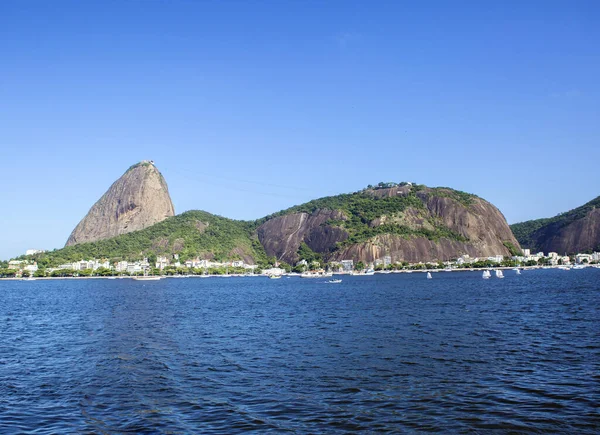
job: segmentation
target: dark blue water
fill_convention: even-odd
[[[505,279],[482,280],[479,273],[436,273],[431,281],[420,273],[366,277],[343,277],[342,284],[328,284],[321,280],[248,278],[169,279],[153,282],[118,280],[0,282],[0,433],[50,434],[83,433],[239,433],[244,431],[314,433],[375,432],[532,432],[599,433],[600,424],[600,269],[568,271],[552,270],[526,271],[519,277],[509,270]]]

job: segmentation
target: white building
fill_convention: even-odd
[[[531,253],[530,249],[523,249],[522,252],[524,257],[528,257],[532,254]]]
[[[390,265],[391,265],[392,261],[391,256],[384,256],[383,259],[383,263],[386,267]]]
[[[158,256],[160,257],[157,257],[156,266],[158,269],[162,270],[169,265],[169,261],[166,257],[162,256]]]
[[[586,263],[592,263],[590,262],[595,261],[594,259],[594,255],[586,254],[577,254],[575,258],[576,258],[576,263],[581,264],[585,262]]]
[[[28,265],[24,267],[24,270],[26,270],[33,273],[34,271],[35,273],[38,269],[37,263],[33,262],[35,263]]]
[[[341,260],[341,262],[344,272],[352,272],[354,268],[354,265],[353,260]]]
[[[27,262],[24,260],[13,260],[8,262],[8,269],[21,269]]]
[[[143,269],[139,263],[134,263],[136,264],[128,264],[127,269],[126,269],[128,273],[135,273],[142,272],[143,270]]]

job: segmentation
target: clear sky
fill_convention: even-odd
[[[133,163],[152,158],[166,178],[177,213],[198,208],[232,218],[253,219],[317,197],[353,191],[380,181],[413,181],[432,186],[448,186],[480,195],[498,206],[510,223],[555,215],[600,196],[600,2],[596,1],[428,1],[238,1],[150,0],[54,1],[4,0],[0,2],[0,166],[0,260],[15,256],[30,248],[61,248],[72,230],[102,193]]]

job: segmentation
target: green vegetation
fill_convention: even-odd
[[[315,252],[304,242],[302,242],[299,248],[297,253],[299,258],[306,260],[310,264],[314,262],[318,263],[323,264],[323,258],[321,254]]]
[[[413,185],[408,195],[378,197],[371,191],[388,187],[395,183],[382,183],[376,187],[351,194],[343,194],[317,199],[276,213],[258,221],[258,225],[272,218],[289,214],[302,212],[311,213],[321,209],[334,210],[340,211],[343,215],[344,219],[329,220],[326,224],[340,227],[348,232],[349,238],[338,245],[341,247],[369,240],[378,235],[385,234],[392,234],[401,236],[406,238],[421,237],[436,241],[442,238],[458,241],[467,242],[466,238],[449,229],[429,215],[424,202],[416,193],[423,191],[430,195],[449,197],[463,204],[472,202],[476,196],[446,188],[438,188],[430,189],[420,185]],[[371,226],[374,220],[383,216],[392,217],[397,216],[408,209],[413,209],[422,212],[424,218],[432,229],[422,228],[410,228],[409,226],[390,223],[376,226]]]
[[[591,211],[596,208],[600,207],[600,196],[579,207],[550,218],[544,218],[517,223],[509,226],[516,238],[522,246],[536,250],[540,248],[537,245],[537,233],[552,225],[553,232],[558,230],[570,224],[575,221],[583,218]]]
[[[518,256],[522,255],[522,251],[515,246],[515,245],[510,242],[506,241],[503,242],[503,243],[506,248],[508,249],[512,256]]]
[[[460,191],[445,187],[438,187],[434,188],[431,188],[429,193],[431,196],[446,197],[453,199],[467,207],[471,206],[476,198],[478,198],[477,196],[466,192]]]
[[[40,268],[53,267],[66,263],[90,258],[107,259],[114,261],[135,261],[145,256],[154,259],[160,255],[178,254],[181,261],[196,257],[211,258],[217,261],[233,260],[251,257],[259,264],[266,264],[267,260],[266,253],[255,235],[255,223],[231,220],[202,211],[190,211],[171,218],[145,229],[98,242],[80,244],[28,257],[21,257],[35,260]]]
[[[541,218],[543,219],[532,220],[516,224],[510,225],[510,227],[515,237],[519,242],[519,244],[525,247],[533,249],[537,249],[537,243],[534,237],[533,238],[534,233],[551,222],[551,218]]]

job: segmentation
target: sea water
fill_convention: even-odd
[[[423,273],[378,275],[367,277],[342,276],[342,284],[329,284],[326,279],[208,278],[164,279],[159,281],[107,280],[0,281],[0,433],[66,434],[71,433],[238,433],[252,430],[259,433],[440,432],[527,432],[598,433],[600,425],[600,269],[506,272],[505,279],[482,280],[480,272],[436,272],[429,281]]]

